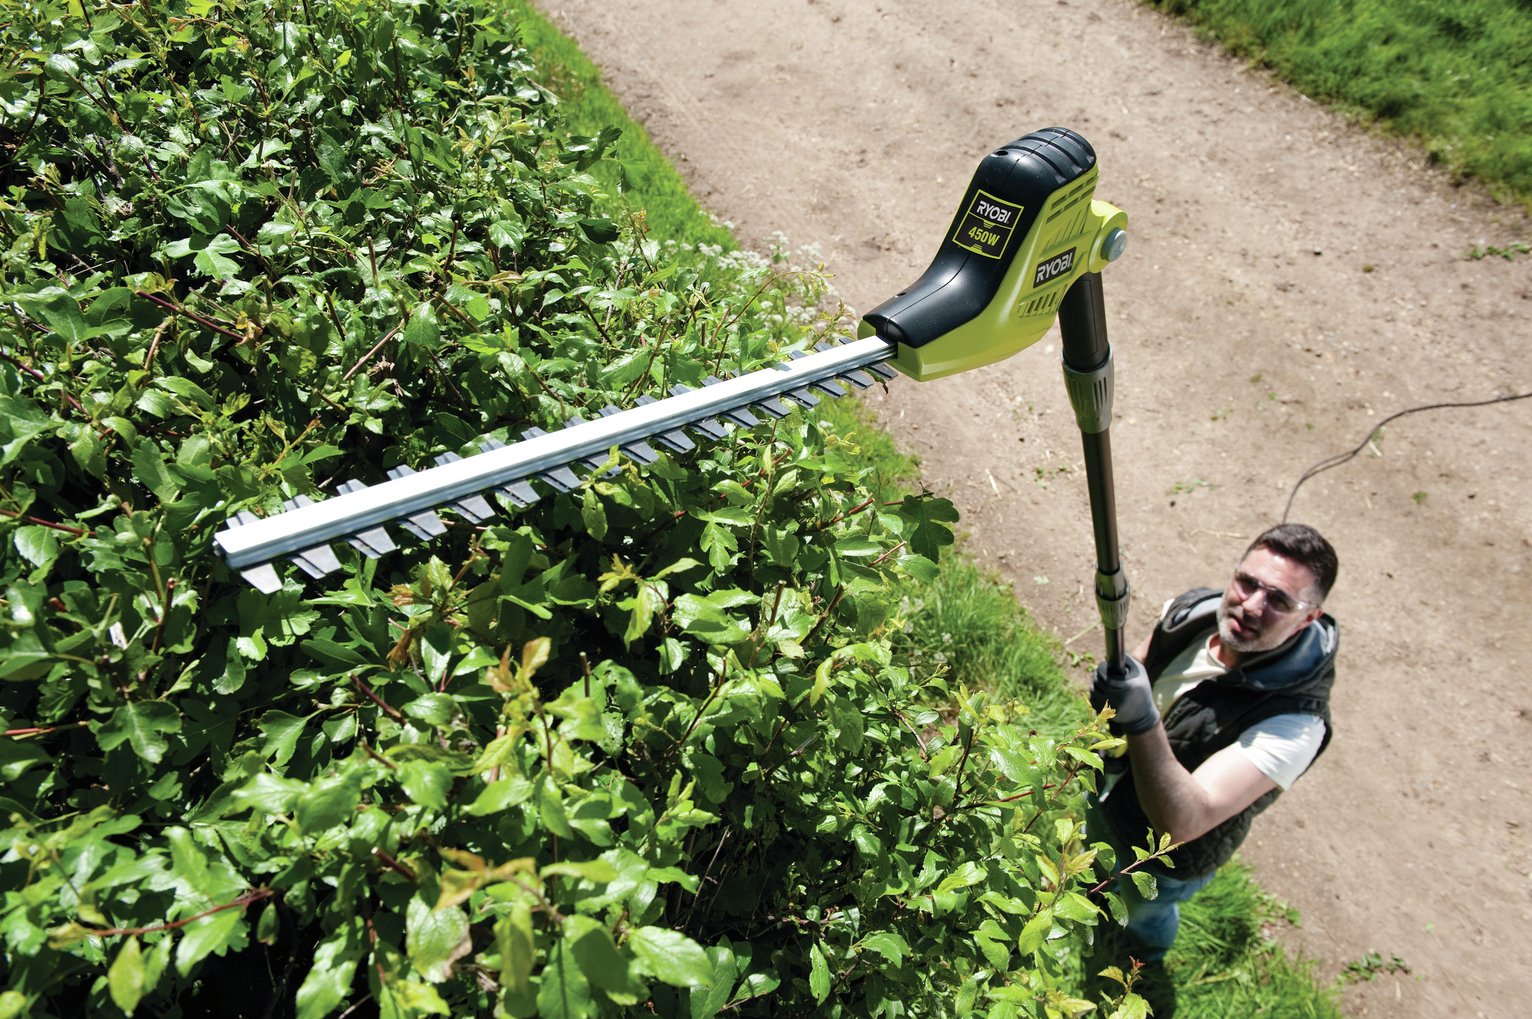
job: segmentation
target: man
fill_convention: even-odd
[[[1329,702],[1338,638],[1337,624],[1321,608],[1339,569],[1335,551],[1319,533],[1305,525],[1285,524],[1268,529],[1250,544],[1223,592],[1197,588],[1167,602],[1155,630],[1136,650],[1124,677],[1110,678],[1099,668],[1090,695],[1094,708],[1114,707],[1113,730],[1127,737],[1127,756],[1112,763],[1090,808],[1092,837],[1108,840],[1118,851],[1118,871],[1134,861],[1130,846],[1147,846],[1154,831],[1182,844],[1171,855],[1173,870],[1151,863],[1159,894],[1148,901],[1137,894],[1130,879],[1119,878],[1117,888],[1129,909],[1127,952],[1142,962],[1158,963],[1174,941],[1179,923],[1178,905],[1206,885],[1243,840],[1253,819],[1302,774],[1330,741],[1331,729]]]

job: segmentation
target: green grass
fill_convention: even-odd
[[[1213,882],[1182,908],[1182,927],[1166,963],[1178,989],[1177,1019],[1224,1019],[1231,1016],[1283,1019],[1340,1019],[1335,990],[1318,984],[1309,964],[1289,959],[1266,932],[1293,922],[1290,912],[1255,885],[1247,868],[1237,860],[1223,868]]]
[[[520,23],[522,35],[544,77],[544,84],[564,102],[564,114],[573,132],[594,137],[608,127],[617,126],[623,130],[614,147],[615,162],[598,164],[596,176],[625,196],[633,213],[642,213],[649,234],[683,243],[716,245],[730,251],[738,247],[730,231],[699,207],[680,174],[658,149],[641,126],[633,122],[616,98],[602,84],[599,69],[564,35],[526,0],[508,0],[508,6]]]
[[[936,581],[909,591],[904,639],[918,663],[947,675],[951,683],[992,690],[1027,707],[1040,731],[1059,731],[1076,726],[1086,709],[1055,639],[1034,626],[1009,585],[959,552],[945,557]],[[1181,1017],[1338,1017],[1332,992],[1317,985],[1305,965],[1292,961],[1262,934],[1262,924],[1287,921],[1285,913],[1255,886],[1244,868],[1231,864],[1184,912],[1183,934],[1169,962],[1181,988]],[[735,249],[733,236],[698,207],[678,173],[603,86],[598,71],[573,44],[521,0],[510,0],[549,87],[565,102],[565,112],[576,131],[593,136],[613,124],[623,129],[616,156],[623,164],[623,175],[606,183],[622,190],[633,211],[641,210],[654,237]],[[826,402],[813,412],[834,422],[837,433],[858,444],[869,461],[878,465],[884,499],[918,487],[918,464],[900,451],[857,402],[844,400]]]
[[[1268,67],[1309,96],[1357,114],[1422,143],[1428,153],[1455,173],[1480,179],[1504,197],[1532,208],[1532,45],[1532,11],[1524,0],[1341,0],[1150,0],[1152,5],[1186,16],[1201,32],[1236,53]]]

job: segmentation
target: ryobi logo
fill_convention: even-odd
[[[1018,210],[1013,206],[1002,206],[980,197],[975,204],[975,210],[978,215],[996,224],[1003,225],[1010,224],[1013,214]]]
[[[1037,287],[1066,274],[1072,270],[1076,252],[1074,248],[1040,262],[1036,266],[1033,286]]]
[[[952,240],[960,247],[988,258],[1000,260],[1023,211],[1023,207],[996,197],[980,190],[973,197],[968,207],[959,218]]]

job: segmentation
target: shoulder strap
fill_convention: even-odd
[[[1217,605],[1222,592],[1214,588],[1198,587],[1183,593],[1172,600],[1156,627],[1143,663],[1152,682],[1186,647],[1207,635],[1215,623]]]

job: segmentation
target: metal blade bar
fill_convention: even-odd
[[[254,567],[389,523],[410,518],[525,478],[554,475],[569,464],[606,453],[612,446],[633,446],[763,400],[786,394],[799,395],[815,384],[864,367],[884,379],[894,374],[881,363],[896,356],[896,344],[873,337],[852,341],[778,365],[510,445],[494,449],[267,517],[229,526],[214,537],[233,569]]]

